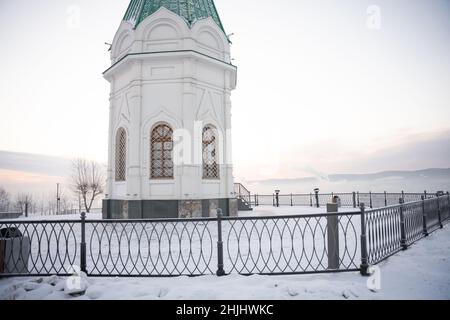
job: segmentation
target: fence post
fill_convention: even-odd
[[[254,197],[254,201],[255,207],[258,206],[257,201],[257,196],[255,193]]]
[[[312,193],[310,193],[310,206],[313,207],[313,204]]]
[[[275,198],[275,194],[273,194],[273,204],[274,208],[276,205]]]
[[[360,206],[361,214],[361,262],[360,270],[361,268],[361,274],[364,276],[368,276],[370,275],[368,271],[369,267],[368,260],[367,239],[366,229],[365,210],[365,204],[361,202]]]
[[[373,209],[372,193],[373,192],[369,192],[370,204],[370,208]]]
[[[356,198],[356,194],[357,193],[353,192],[352,197],[353,204],[353,208],[356,208],[357,207]]]
[[[447,206],[448,212],[447,220],[448,219],[450,219],[450,194],[447,190],[447,202],[448,208]]]
[[[405,218],[404,211],[404,199],[402,198],[399,199],[400,207],[400,218],[401,244],[402,250],[407,250],[408,246],[407,247],[406,232]]]
[[[25,217],[28,218],[28,202],[26,202],[25,205]]]
[[[218,256],[218,269],[216,273],[216,275],[220,277],[226,275],[224,268],[223,248],[222,227],[222,222],[223,214],[221,209],[218,209],[217,212],[218,233],[218,240],[217,244]]]
[[[339,243],[339,223],[338,204],[332,203],[333,204],[328,203],[327,206],[327,213],[331,215],[327,215],[327,223],[328,257],[328,270],[338,270],[340,266]]]
[[[405,194],[403,190],[402,193],[402,198],[404,204],[405,198]]]
[[[426,197],[422,196],[422,208],[423,226],[423,234],[424,236],[428,236],[427,223],[427,215],[425,205],[425,198]]]
[[[425,198],[423,199],[427,199],[427,191],[425,189],[424,194]]]
[[[86,254],[86,235],[85,231],[86,213],[82,211],[81,216],[81,234],[80,253],[80,270],[83,272],[87,274]]]
[[[360,195],[358,190],[357,195],[357,206],[360,207]]]
[[[291,194],[291,207],[293,207],[293,194]]]
[[[387,197],[387,193],[388,192],[384,191],[385,205],[386,208],[388,205]]]
[[[439,225],[441,229],[443,228],[442,217],[441,207],[440,200],[440,196],[441,195],[437,194],[437,201],[438,213],[438,217]]]

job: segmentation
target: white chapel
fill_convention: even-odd
[[[234,193],[233,170],[231,159],[231,92],[236,86],[237,69],[230,61],[230,43],[218,14],[213,0],[132,0],[114,38],[111,49],[111,67],[103,73],[110,86],[109,155],[106,197],[103,204],[103,217],[108,219],[182,218],[215,216],[217,208],[221,208],[225,215],[235,215],[237,211],[237,201]]]

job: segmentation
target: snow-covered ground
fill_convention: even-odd
[[[245,217],[260,216],[294,215],[319,214],[326,213],[326,207],[319,208],[306,206],[282,206],[278,208],[273,206],[260,206],[256,207],[255,206],[253,211],[243,212],[239,212],[239,216]],[[34,215],[26,219],[22,217],[16,220],[31,220],[35,221],[44,220],[80,220],[80,214],[70,214],[72,215],[48,216]],[[86,218],[89,220],[95,220],[102,219],[102,214],[97,209],[94,213],[87,214]],[[358,212],[358,210],[350,207],[343,207],[338,210],[341,212]]]
[[[316,208],[317,207],[297,206],[292,207],[290,206],[283,206],[278,208],[271,206],[260,206],[256,207],[255,206],[253,211],[245,212],[240,212],[238,216],[266,216],[289,215],[295,215],[318,214],[322,214],[326,213],[326,207]],[[341,212],[358,212],[359,209],[348,207],[343,207],[338,210]]]
[[[24,221],[22,220],[31,221],[39,221],[43,220],[47,221],[64,220],[80,220],[82,215],[78,214],[56,215],[41,215],[35,214],[37,215],[31,215],[27,218],[26,219],[24,215],[18,219],[8,219],[8,221]],[[96,211],[96,212],[88,214],[87,214],[86,218],[89,220],[93,220],[102,219],[102,215],[101,213]],[[2,220],[0,220],[1,224]]]
[[[222,277],[208,276],[193,278],[184,277],[174,278],[88,278],[86,283],[88,287],[85,293],[76,297],[69,296],[64,291],[68,279],[59,277],[43,278],[21,278],[5,279],[0,281],[0,299],[167,299],[180,300],[243,299],[279,300],[284,299],[450,299],[450,225],[446,225],[443,230],[439,230],[414,245],[409,249],[394,256],[379,265],[381,272],[381,290],[373,292],[368,289],[366,284],[367,278],[361,276],[357,273],[348,273],[317,275],[273,276],[256,276],[246,277],[237,275]]]

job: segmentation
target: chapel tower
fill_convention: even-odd
[[[103,204],[103,215],[105,219],[117,219],[209,217],[220,207],[226,215],[235,215],[238,209],[233,188],[233,170],[231,162],[231,92],[236,86],[237,69],[230,61],[230,43],[212,0],[132,0],[112,43],[111,52],[112,65],[103,75],[110,84],[109,154],[107,184],[107,194]]]

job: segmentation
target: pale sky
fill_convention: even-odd
[[[404,169],[409,170],[433,167],[450,167],[450,1],[446,0],[302,0],[215,0],[216,5],[227,33],[231,34],[233,63],[238,66],[238,88],[232,95],[235,175],[240,181],[273,178],[291,178],[326,173],[357,173]],[[110,64],[106,43],[111,42],[128,5],[129,0],[13,0],[0,0],[1,77],[0,82],[0,150],[41,154],[70,158],[82,156],[106,162],[109,102],[109,86],[101,74]],[[429,144],[443,153],[423,153],[423,146]],[[374,14],[373,8],[381,10],[380,21]]]

